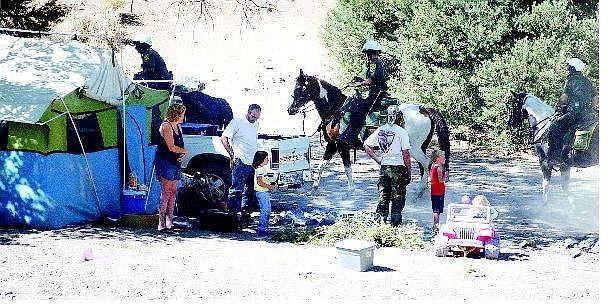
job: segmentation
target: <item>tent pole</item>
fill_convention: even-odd
[[[96,198],[96,205],[100,218],[102,215],[98,195],[95,183],[88,160],[80,135],[76,126],[73,120],[73,118],[62,96],[60,96],[60,98],[66,110],[66,112],[73,126],[75,131],[84,156],[87,167],[87,170],[93,186],[95,198]]]

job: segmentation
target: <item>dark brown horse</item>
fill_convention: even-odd
[[[327,143],[323,158],[323,162],[314,181],[314,188],[318,187],[320,182],[323,171],[335,153],[339,152],[344,165],[350,189],[354,189],[349,151],[354,145],[344,145],[336,141],[337,137],[344,128],[341,124],[331,124],[340,120],[337,116],[341,115],[340,109],[348,99],[339,88],[314,76],[305,75],[301,70],[296,82],[293,95],[293,101],[287,111],[291,115],[298,113],[308,102],[312,101],[322,121],[318,130],[321,131]],[[428,166],[430,161],[425,152],[431,140],[435,128],[437,132],[439,146],[446,154],[446,164],[448,168],[450,153],[449,132],[447,124],[441,114],[433,109],[413,104],[401,104],[399,107],[403,114],[404,120],[404,128],[408,131],[411,147],[411,154],[419,165],[421,176],[419,195],[428,187]]]

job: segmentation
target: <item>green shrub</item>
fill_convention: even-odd
[[[377,39],[383,46],[386,58],[390,58],[397,68],[389,70],[390,93],[405,102],[422,104],[440,110],[452,129],[466,130],[474,144],[490,146],[510,142],[508,135],[515,137],[527,136],[522,133],[506,133],[506,123],[512,96],[510,92],[524,89],[554,105],[557,100],[567,75],[564,63],[570,57],[578,57],[588,64],[585,72],[597,86],[599,65],[598,1],[549,0],[541,1],[481,0],[340,0],[329,16],[323,34],[323,38],[333,57],[340,63],[342,70],[339,78],[345,82],[358,73],[361,77],[366,60],[359,50],[366,39]]]
[[[306,227],[297,227],[292,224],[285,226],[279,231],[272,233],[272,239],[277,241],[297,243],[304,243],[309,242],[310,239],[318,233],[318,229]]]
[[[426,244],[422,239],[422,230],[413,224],[407,224],[396,227],[386,224],[380,222],[380,218],[377,213],[363,212],[359,212],[353,215],[348,215],[344,216],[333,225],[321,227],[316,229],[297,227],[290,225],[273,234],[273,239],[279,241],[285,241],[298,243],[307,242],[317,245],[332,247],[339,241],[345,239],[357,239],[375,242],[378,247],[394,247],[412,249],[424,249]]]

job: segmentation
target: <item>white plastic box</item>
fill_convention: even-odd
[[[361,240],[348,239],[337,242],[335,246],[337,249],[339,266],[358,271],[366,271],[373,267],[374,250],[376,245],[372,242]]]

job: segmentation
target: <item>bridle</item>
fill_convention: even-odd
[[[305,125],[304,123],[308,112],[315,111],[317,110],[317,106],[315,105],[315,100],[319,101],[320,100],[324,99],[329,103],[327,92],[322,85],[320,78],[315,77],[319,87],[319,96],[313,98],[307,90],[306,85],[301,85],[300,87],[302,91],[306,93],[306,97],[300,99],[306,99],[305,105],[297,112],[303,114],[302,124],[303,128],[303,134],[305,134]],[[332,116],[339,110],[341,105],[333,105],[327,112],[322,115],[320,115],[321,121],[318,127],[315,132],[307,137],[311,137],[322,130],[328,118]],[[309,101],[313,101],[314,103],[307,105],[306,103]],[[347,86],[344,88],[340,90],[344,90]],[[295,97],[292,95],[293,99]]]

